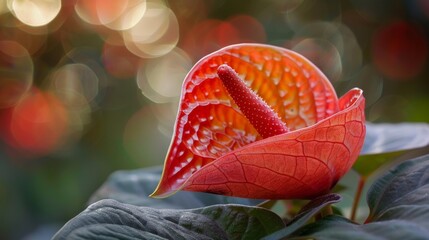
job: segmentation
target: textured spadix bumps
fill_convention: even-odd
[[[264,138],[273,136],[288,132],[287,126],[285,124],[263,99],[262,99],[248,87],[245,84],[234,71],[232,68],[225,64],[219,67],[217,71],[218,76],[221,80],[227,91],[239,108],[259,134]]]
[[[310,198],[328,192],[343,175],[349,170],[356,159],[362,147],[365,133],[364,100],[361,89],[353,89],[338,100],[334,90],[328,80],[316,67],[303,57],[289,50],[268,45],[250,44],[242,44],[227,47],[205,57],[194,66],[187,76],[183,85],[181,101],[172,142],[166,158],[162,178],[152,197],[165,197],[179,190],[202,191],[242,197],[276,199],[299,198]],[[235,84],[221,83],[220,75],[224,81],[230,78],[241,78],[250,90],[262,99],[274,114],[272,118],[263,115],[262,119],[273,119],[274,122],[263,120],[263,124],[276,126],[279,117],[282,130],[271,133],[260,126],[254,126],[253,117],[258,123],[257,117],[248,115],[264,112],[266,108],[255,107],[255,111],[245,109],[234,101],[229,92],[234,91]],[[238,75],[231,75],[231,71],[222,68],[230,66]]]

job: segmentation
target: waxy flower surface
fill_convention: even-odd
[[[363,144],[365,133],[364,97],[360,89],[352,89],[339,99],[328,79],[310,62],[299,54],[283,48],[259,44],[240,44],[226,47],[201,59],[191,70],[184,81],[174,135],[165,161],[163,173],[159,185],[151,197],[166,197],[179,190],[198,191],[248,198],[273,199],[309,199],[328,192],[351,167],[358,156]]]

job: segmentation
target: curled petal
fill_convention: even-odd
[[[346,172],[350,169],[357,158],[363,145],[365,133],[365,117],[364,112],[365,100],[360,89],[352,89],[339,100],[340,111],[314,125],[291,132],[264,139],[233,151],[217,159],[193,174],[184,185],[183,190],[209,192],[218,194],[249,198],[274,199],[308,199],[328,192]]]

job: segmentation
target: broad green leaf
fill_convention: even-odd
[[[408,151],[406,150],[402,150],[404,151],[399,151],[389,152],[374,154],[360,155],[353,166],[353,169],[357,172],[358,172],[360,176],[367,177],[376,171],[381,167],[386,164],[393,161],[394,160],[399,156]]]
[[[374,154],[386,152],[392,152],[423,147],[429,145],[429,124],[423,123],[409,123],[387,124],[386,123],[380,124],[375,124],[367,122],[366,125],[366,135],[364,145],[361,154]]]
[[[417,205],[419,206],[411,205],[413,206],[405,205],[390,208],[377,217],[377,221],[382,221],[392,219],[398,219],[405,220],[407,221],[416,223],[422,226],[427,229],[429,229],[429,204],[425,205]],[[426,189],[426,192],[428,192],[428,189]]]
[[[370,219],[375,220],[385,212],[392,208],[404,205],[429,205],[429,155],[425,155],[409,161],[404,162],[391,170],[386,174],[375,182],[369,190],[368,193],[367,199],[370,210]]]
[[[216,204],[230,204],[257,205],[263,201],[259,200],[230,197],[219,195],[204,193],[190,192],[182,191],[168,198],[162,199],[158,199],[148,198],[149,194],[153,192],[160,178],[162,169],[161,167],[152,167],[154,168],[149,168],[134,170],[122,171],[118,171],[112,174],[108,179],[95,193],[90,200],[90,204],[103,199],[114,199],[120,202],[141,206],[157,208],[184,209],[203,207]]]
[[[217,222],[227,233],[229,239],[258,239],[282,228],[284,228],[284,224],[281,218],[274,213],[264,208],[250,207],[239,205],[215,205],[209,207],[193,210],[194,213],[199,213],[217,221]]]
[[[352,222],[345,218],[339,216],[331,215],[305,227],[297,231],[294,236],[287,239],[302,239],[333,240],[383,240],[387,239],[392,240],[398,240],[411,239],[416,240],[423,239],[427,240],[429,235],[429,230],[421,227],[420,225],[411,222],[400,220],[392,220],[380,222],[376,222],[364,225],[360,225]]]
[[[103,200],[89,206],[86,210],[68,222],[54,237],[55,240],[68,239],[187,239],[257,239],[282,228],[284,224],[279,216],[268,210],[261,208],[251,207],[240,205],[216,205],[208,207],[186,210],[158,209],[137,206],[125,204],[112,200]]]
[[[330,204],[336,203],[341,201],[341,196],[335,193],[331,193],[316,198],[311,201],[301,209],[301,210],[296,216],[296,217],[289,222],[287,227],[276,232],[262,239],[280,239],[286,237],[290,235],[298,229],[305,225],[313,216],[319,212],[325,207]]]
[[[405,239],[429,239],[429,155],[425,155],[402,163],[398,165],[376,181],[368,192],[368,202],[371,212],[366,224],[360,225],[338,216],[330,216],[302,228],[295,232],[292,236],[300,239],[305,238],[328,239],[394,239],[402,240]]]
[[[378,124],[366,123],[367,131],[363,149],[362,149],[361,154],[353,166],[353,169],[357,171],[362,177],[367,177],[385,165],[393,161],[403,154],[416,149],[429,145],[429,125],[424,123],[411,123],[389,124]]]

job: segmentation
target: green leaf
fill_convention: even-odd
[[[389,124],[385,123],[381,124],[366,123],[366,133],[364,145],[361,154],[374,154],[388,152],[393,152],[423,147],[429,145],[429,124],[423,123],[407,123]]]
[[[287,239],[298,239],[337,240],[335,239],[341,240],[345,239],[350,240],[383,240],[385,239],[394,240],[415,239],[413,240],[423,239],[427,240],[429,235],[428,229],[423,228],[419,225],[411,222],[399,220],[392,220],[380,222],[376,222],[364,225],[355,224],[347,219],[339,216],[332,215],[322,219],[299,230],[295,233],[293,237]]]
[[[112,174],[108,179],[94,194],[90,199],[90,203],[93,203],[103,199],[114,199],[120,202],[140,206],[144,206],[156,208],[185,209],[203,207],[216,204],[231,204],[256,205],[262,202],[262,200],[247,199],[222,196],[213,194],[192,192],[181,191],[165,199],[155,199],[148,197],[156,187],[161,175],[162,167],[154,167],[152,168],[124,171],[118,171]]]
[[[381,167],[386,164],[393,161],[399,156],[408,151],[404,150],[402,151],[388,152],[384,153],[372,154],[364,155],[360,155],[353,166],[353,169],[363,177],[367,177],[369,176],[376,171]]]
[[[252,207],[237,205],[233,205],[216,205],[204,208],[193,210],[193,212],[202,214],[212,219],[216,220],[219,225],[226,231],[229,239],[258,239],[282,228],[285,226],[281,218],[271,211],[264,208]]]
[[[393,207],[387,210],[377,217],[377,221],[383,221],[391,219],[398,219],[405,220],[409,222],[413,222],[422,226],[427,229],[429,229],[429,205],[418,206],[412,205],[413,206],[408,205],[405,205],[401,206]]]
[[[103,200],[89,206],[86,210],[68,222],[53,238],[57,240],[68,239],[185,239],[257,239],[284,227],[284,225],[280,217],[268,210],[261,208],[251,207],[240,205],[216,205],[208,207],[186,210],[158,209],[143,207],[120,203],[114,200]]]
[[[413,150],[427,146],[429,143],[429,125],[422,123],[411,123],[389,124],[377,124],[367,123],[366,125],[367,131],[364,146],[359,157],[353,166],[353,169],[357,171],[362,177],[367,177],[385,165],[392,162],[402,155]]]
[[[369,190],[368,193],[367,199],[370,210],[370,219],[375,220],[386,211],[395,207],[405,205],[410,206],[411,204],[415,206],[429,204],[429,155],[425,155],[412,160],[401,163],[375,182]]]
[[[301,228],[292,235],[296,238],[337,239],[396,239],[400,240],[407,239],[428,239],[429,233],[429,155],[425,155],[402,163],[398,165],[376,181],[370,189],[367,198],[370,209],[370,216],[367,221],[369,223],[361,225],[352,222],[342,217],[336,216],[329,216],[318,221]]]
[[[325,207],[330,204],[336,203],[341,201],[341,196],[335,193],[331,193],[316,198],[311,201],[301,209],[301,211],[289,222],[287,227],[272,234],[263,239],[279,239],[287,237],[298,229],[303,226],[316,214]]]

